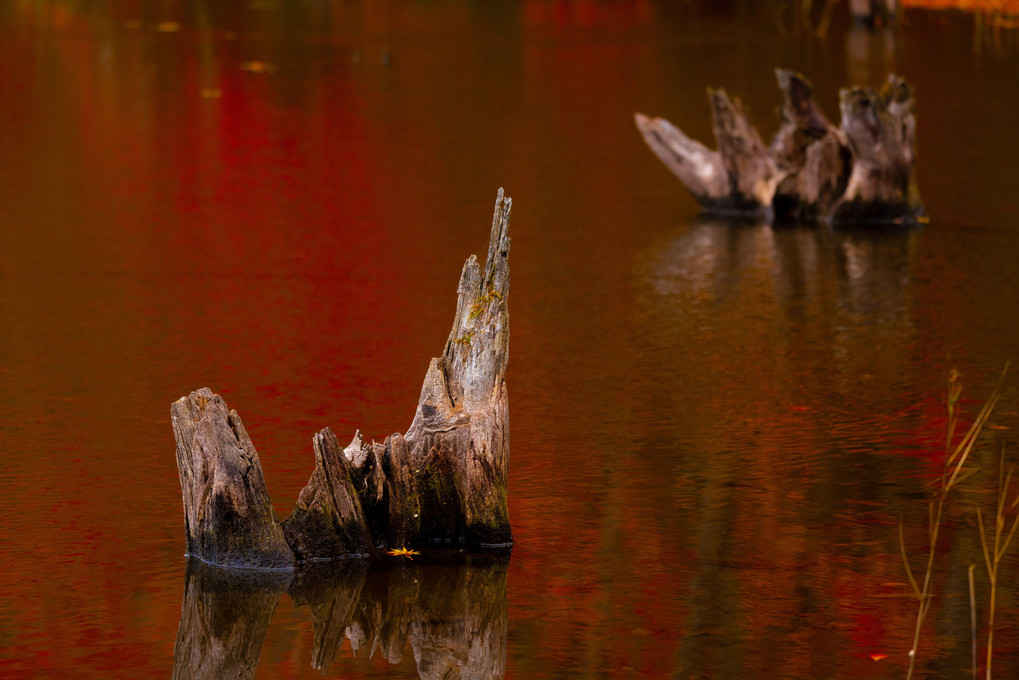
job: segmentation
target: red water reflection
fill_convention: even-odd
[[[928,21],[918,13],[899,38],[866,33],[857,51],[844,24],[823,40],[778,30],[776,11],[751,5],[575,2],[442,5],[115,3],[108,8],[20,1],[1,11],[4,107],[0,120],[0,385],[5,403],[0,425],[0,672],[5,677],[165,675],[171,667],[184,587],[183,535],[168,405],[185,392],[208,384],[239,410],[258,449],[279,513],[286,515],[312,467],[310,435],[326,424],[345,437],[358,428],[376,440],[408,426],[427,363],[446,337],[463,258],[484,249],[495,189],[505,184],[514,205],[511,513],[517,542],[507,576],[507,677],[901,677],[916,612],[899,560],[898,515],[915,565],[926,552],[926,482],[939,470],[944,434],[943,375],[950,364],[964,369],[970,418],[998,367],[1016,352],[1013,200],[1014,97],[999,87],[1014,70],[1014,52],[976,53],[968,20]],[[767,128],[777,64],[810,72],[830,114],[838,87],[857,75],[878,81],[893,66],[918,83],[922,187],[935,221],[926,232],[879,235],[692,222],[695,205],[644,149],[630,122],[633,109],[670,117],[697,137],[711,136],[703,87],[722,84],[741,95]],[[968,506],[949,516],[938,553],[935,607],[921,640],[927,678],[968,665],[964,571],[980,551]],[[262,645],[259,677],[311,676],[312,620],[284,594]],[[332,672],[360,676],[417,677],[415,660],[353,657],[345,647]],[[1014,592],[999,600],[999,678],[1015,670]],[[974,132],[965,102],[980,100],[982,134]],[[986,500],[985,475],[976,477],[964,500]],[[978,464],[992,470],[996,453],[990,441]],[[1017,426],[1007,407],[996,425]]]

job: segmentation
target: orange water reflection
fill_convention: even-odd
[[[14,3],[0,11],[0,81],[5,103],[0,121],[0,456],[0,676],[164,676],[172,667],[186,581],[180,503],[167,406],[189,390],[208,384],[239,410],[261,456],[279,514],[288,513],[312,466],[310,435],[326,424],[345,437],[357,428],[377,439],[408,426],[425,368],[447,334],[460,266],[469,252],[483,252],[493,193],[501,184],[514,199],[511,516],[517,544],[504,576],[506,677],[901,677],[915,614],[898,556],[898,515],[915,559],[925,551],[926,483],[939,468],[945,422],[942,392],[950,364],[964,371],[968,416],[1005,359],[1019,356],[1016,303],[1015,92],[1001,86],[1014,74],[1016,50],[975,52],[971,17],[915,15],[898,33],[855,32],[835,19],[827,38],[770,29],[783,15],[762,3],[575,2],[421,5],[360,3]],[[703,87],[721,84],[742,97],[766,131],[778,97],[769,72],[779,64],[809,72],[831,117],[839,87],[854,80],[877,85],[894,68],[918,85],[921,185],[934,221],[924,232],[868,233],[697,221],[693,202],[648,153],[631,124],[634,109],[665,115],[699,138],[711,139]],[[948,518],[938,562],[937,601],[920,648],[927,678],[969,667],[965,572],[980,551],[965,504]],[[282,592],[259,645],[258,677],[316,677],[316,619],[297,594]],[[332,675],[419,677],[412,641],[387,658],[354,656],[347,641],[328,664]],[[1016,670],[1015,593],[1008,587],[999,604],[999,678]],[[997,427],[1015,428],[1017,388],[1007,385]],[[419,585],[438,590],[458,573],[429,563]],[[963,499],[987,502],[982,475]],[[978,463],[993,470],[996,447],[988,440]],[[442,625],[462,625],[455,613],[441,611]]]

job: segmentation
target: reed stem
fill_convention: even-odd
[[[933,597],[931,593],[933,565],[943,512],[948,495],[960,479],[960,475],[978,436],[998,401],[1001,385],[1008,368],[1007,363],[997,384],[975,420],[959,443],[953,446],[958,420],[956,405],[962,390],[958,371],[953,369],[949,375],[949,385],[947,397],[947,408],[949,417],[945,445],[945,457],[937,495],[931,502],[929,532],[929,547],[922,588],[917,594],[912,572],[906,563],[906,571],[920,602],[906,679],[911,680],[914,671],[918,650],[921,629]],[[990,615],[993,619],[994,580],[992,576],[992,599]],[[984,545],[985,558],[990,573],[991,563]],[[904,542],[900,546],[904,561],[907,563]],[[999,499],[999,508],[1003,507],[1003,501]],[[995,549],[997,553],[998,543],[996,538]],[[981,528],[981,538],[983,542],[983,532]],[[900,543],[903,536],[900,530]],[[990,666],[988,656],[988,674]]]

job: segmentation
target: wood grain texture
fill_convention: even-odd
[[[176,442],[178,468],[183,497],[187,553],[207,562],[220,565],[268,569],[291,568],[295,560],[272,506],[257,453],[236,411],[229,410],[222,398],[203,387],[171,405],[171,416]]]

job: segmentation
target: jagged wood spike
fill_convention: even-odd
[[[316,466],[308,483],[301,492],[294,511],[283,523],[284,532],[297,560],[334,559],[352,555],[366,555],[374,550],[359,495],[352,480],[350,465],[335,435],[328,427],[313,437]]]
[[[508,258],[511,243],[509,229],[512,204],[500,188],[497,198],[487,258],[483,270],[473,255],[465,263],[458,288],[457,311],[442,357],[431,360],[413,422],[405,435],[418,476],[419,494],[422,507],[421,531],[424,538],[481,546],[509,546],[512,542],[508,513],[507,488],[510,444],[508,395],[505,380],[510,334],[508,305],[510,277]],[[451,534],[450,515],[464,523]]]
[[[779,167],[750,121],[748,114],[738,99],[729,97],[725,90],[709,90],[714,132],[722,161],[728,176],[730,209],[741,212],[770,212],[777,187],[786,175]]]

